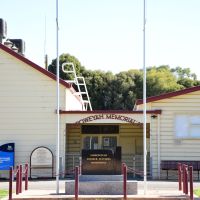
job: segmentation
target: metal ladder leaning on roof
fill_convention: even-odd
[[[73,77],[75,77],[71,80],[66,80],[67,83],[76,84],[78,89],[78,92],[74,93],[74,95],[78,95],[80,98],[82,103],[83,109],[84,111],[88,110],[88,104],[89,106],[89,110],[93,111],[92,110],[92,108],[87,88],[84,77],[77,76],[75,68],[73,63],[69,62],[62,64],[62,69],[64,73],[68,74],[72,74]],[[65,68],[68,66],[69,70]]]

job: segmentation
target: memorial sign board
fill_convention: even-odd
[[[14,167],[14,158],[15,148],[15,144],[13,143],[6,143],[8,144],[1,145],[0,148],[0,170],[9,170],[11,166]]]
[[[119,165],[121,169],[121,154],[120,157],[120,161],[119,163],[119,159],[116,158],[116,153],[112,150],[99,149],[97,150],[82,150],[82,174],[85,175],[114,175],[121,174],[121,170],[119,172],[119,167],[116,165]]]

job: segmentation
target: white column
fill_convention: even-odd
[[[146,51],[145,47],[146,43],[145,42],[146,37],[145,33],[146,17],[146,0],[144,0],[144,8],[143,29],[143,155],[144,159],[143,163],[144,167],[143,171],[144,177],[144,194],[146,194],[147,188],[147,173],[146,158],[147,154],[146,145],[146,68],[145,57]]]
[[[60,95],[59,80],[60,76],[59,75],[59,44],[58,23],[58,0],[56,0],[56,52],[57,56],[56,69],[57,67],[56,71],[57,87],[57,131],[56,148],[56,192],[58,195],[59,191],[59,177],[60,159],[59,161],[60,153],[60,120],[60,111],[59,113],[60,105]]]
[[[158,175],[159,180],[160,178],[160,115],[158,115],[157,122],[157,161]]]

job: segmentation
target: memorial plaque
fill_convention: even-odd
[[[85,175],[114,175],[121,174],[121,155],[120,155],[117,160],[116,154],[117,153],[112,150],[106,150],[101,149],[97,150],[82,150],[82,174]]]
[[[36,149],[32,152],[31,159],[31,165],[34,166],[52,166],[53,157],[51,152],[48,148],[44,147],[40,147]]]
[[[30,159],[30,175],[31,177],[32,169],[51,169],[52,172],[51,173],[53,178],[53,155],[51,151],[51,150],[46,147],[38,147],[32,151]]]

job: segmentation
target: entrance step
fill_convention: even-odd
[[[13,200],[37,200],[35,199],[42,200],[75,200],[74,195],[68,196],[67,196],[64,194],[57,195],[55,194],[47,194],[49,195],[40,194],[36,193],[31,195],[21,194],[14,197],[13,196]],[[180,196],[166,196],[162,197],[156,196],[148,196],[150,195],[145,196],[141,196],[135,195],[137,196],[129,196],[128,195],[127,200],[189,200],[189,196],[184,196],[186,195]],[[92,195],[90,196],[79,196],[78,200],[123,200],[125,199],[121,196],[123,195],[117,196],[96,196]]]
[[[123,193],[123,181],[80,181],[79,184],[79,194],[82,195],[122,195]],[[138,186],[137,181],[127,181],[127,194],[130,195],[135,195],[137,194]],[[73,195],[74,193],[74,186],[75,182],[73,181],[66,181],[65,186],[65,193],[68,195]]]

